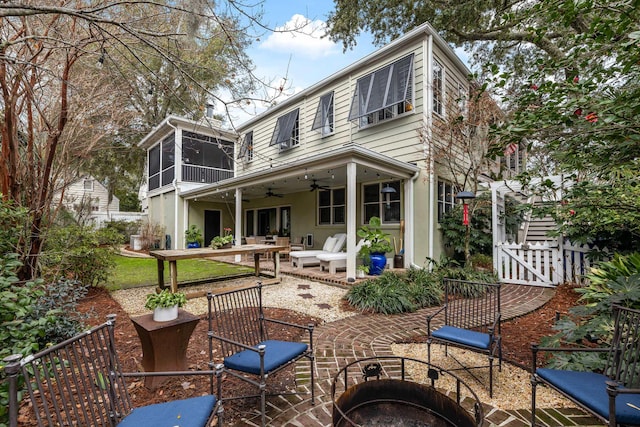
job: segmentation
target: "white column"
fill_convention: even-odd
[[[357,169],[356,163],[351,162],[346,165],[347,177],[346,206],[347,211],[346,214],[347,225],[346,229],[347,233],[347,258],[346,273],[347,281],[355,281],[356,273],[356,262],[357,254],[355,253],[356,239],[356,226],[357,222],[356,213],[356,203],[357,183],[356,179]]]
[[[242,188],[236,188],[235,193],[235,239],[236,245],[241,245],[242,241]],[[235,256],[235,262],[240,262],[242,257],[243,256],[239,254]]]

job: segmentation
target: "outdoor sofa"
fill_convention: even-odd
[[[293,267],[301,269],[307,266],[316,266],[320,265],[320,260],[318,259],[318,255],[330,253],[336,253],[341,252],[345,245],[347,236],[346,233],[338,233],[333,236],[327,238],[324,243],[322,250],[314,250],[292,251],[290,254],[291,262]]]
[[[322,253],[316,256],[320,262],[321,271],[327,270],[331,274],[335,274],[338,269],[346,269],[347,257],[347,252],[332,252],[330,253]],[[361,248],[365,243],[365,239],[361,239],[358,243],[355,248],[355,252],[357,255]]]

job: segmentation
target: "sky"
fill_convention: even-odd
[[[305,27],[299,32],[266,32],[256,40],[247,52],[256,67],[255,73],[259,78],[276,83],[284,88],[283,94],[276,100],[280,101],[314,84],[367,55],[377,49],[372,42],[373,38],[367,34],[359,37],[357,45],[354,49],[344,52],[341,44],[322,37],[326,32],[326,20],[329,13],[334,7],[333,0],[263,0],[264,14],[262,22],[271,28],[281,29]],[[266,109],[268,105],[256,104],[244,109],[249,111],[235,110],[232,114],[234,124],[240,124]]]

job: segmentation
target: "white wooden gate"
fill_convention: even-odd
[[[522,244],[507,242],[500,242],[495,246],[494,257],[494,268],[502,283],[510,283],[543,286],[554,286],[566,282],[582,284],[585,276],[592,264],[586,255],[591,250],[586,246],[573,245],[569,242],[561,243],[554,241],[548,241],[529,244]]]

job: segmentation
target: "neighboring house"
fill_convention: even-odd
[[[114,195],[111,202],[108,201],[108,189],[100,182],[91,176],[83,176],[66,185],[63,191],[56,192],[54,196],[54,201],[58,203],[62,194],[62,204],[68,211],[77,213],[82,210],[86,216],[89,213],[98,213],[115,212],[119,211],[119,199]]]
[[[97,227],[101,227],[104,222],[115,220],[119,220],[132,222],[139,221],[146,219],[146,214],[138,212],[120,212],[120,205],[118,197],[114,195],[110,203],[108,200],[108,189],[99,181],[91,176],[83,176],[73,181],[62,190],[57,191],[54,195],[53,200],[56,206],[60,203],[79,220],[83,222],[90,222]]]
[[[236,134],[177,117],[168,117],[138,144],[148,150],[148,193],[149,219],[164,225],[178,248],[184,248],[184,230],[192,223],[204,228],[206,244],[225,227],[232,227],[236,238],[278,232],[295,238],[304,237],[318,249],[329,235],[347,232],[347,278],[355,278],[357,229],[373,216],[381,217],[384,229],[401,245],[405,265],[424,266],[427,258],[438,259],[443,250],[438,223],[439,216],[454,206],[457,191],[444,168],[432,157],[434,138],[431,133],[433,122],[445,118],[452,98],[462,103],[469,92],[468,69],[430,25],[424,24],[395,41],[239,126]]]

